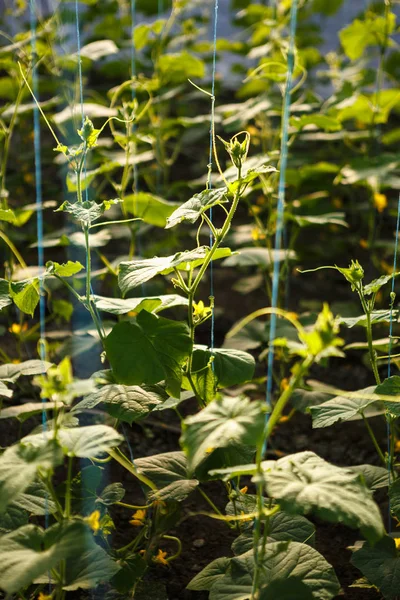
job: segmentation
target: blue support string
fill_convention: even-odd
[[[214,5],[213,38],[212,72],[211,93],[211,107],[210,130],[209,153],[207,186],[208,190],[212,188],[212,180],[211,178],[213,162],[213,149],[215,130],[215,91],[216,69],[217,41],[218,11],[219,9],[218,0],[215,0]],[[210,347],[213,351],[215,343],[215,320],[214,297],[214,283],[213,260],[210,263],[210,284],[211,312]],[[210,248],[214,242],[211,229],[210,228],[209,237]],[[213,222],[213,209],[211,208],[209,212],[211,224]]]
[[[397,266],[397,260],[400,225],[400,194],[399,196],[397,210],[396,232],[393,265],[393,274],[391,286],[390,320],[389,321],[389,338],[388,361],[387,377],[391,377],[391,359],[392,347],[393,325],[393,310],[395,295],[394,291],[395,283],[395,274]],[[392,430],[390,420],[388,416],[386,416],[387,442],[387,450],[388,458],[387,462],[388,474],[388,484],[391,485],[391,440]],[[389,499],[388,516],[388,531],[390,534],[392,529],[391,518],[391,512],[390,501]]]
[[[280,268],[279,256],[282,245],[282,238],[284,222],[285,190],[287,162],[288,156],[288,134],[291,100],[291,92],[293,80],[294,62],[295,36],[297,24],[297,15],[298,1],[294,0],[291,7],[290,24],[290,35],[287,62],[288,69],[287,74],[282,116],[282,125],[278,195],[277,216],[274,249],[275,253],[273,265],[271,308],[275,310],[278,306],[278,299]],[[276,334],[276,326],[277,318],[276,313],[272,312],[270,321],[269,342],[267,370],[266,401],[268,409],[266,417],[267,423],[269,418],[269,412],[272,402],[272,381],[274,354],[274,348],[273,344]],[[265,444],[264,452],[267,449]]]

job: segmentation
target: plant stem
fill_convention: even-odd
[[[366,328],[367,341],[368,345],[371,366],[373,371],[373,373],[378,386],[381,382],[377,365],[376,357],[376,353],[373,347],[372,325],[371,322],[371,311],[366,302],[363,294],[362,290],[358,290],[359,295],[362,307],[366,316],[367,325]]]
[[[161,539],[165,539],[169,540],[174,541],[176,542],[178,547],[177,552],[173,555],[166,559],[168,563],[176,559],[181,555],[182,549],[182,544],[179,538],[175,536],[172,536],[164,534]]]
[[[155,484],[137,469],[133,463],[125,456],[123,454],[119,449],[111,449],[113,450],[108,450],[108,454],[122,466],[153,491],[157,492],[158,490]]]
[[[27,266],[23,258],[13,243],[4,232],[0,230],[0,239],[4,239],[3,240],[10,249],[14,255],[16,257],[22,268],[27,268]]]
[[[197,488],[204,499],[211,507],[220,517],[225,517],[219,509],[214,503],[211,499],[200,486]],[[228,521],[228,524],[231,529],[235,528]]]
[[[383,453],[378,443],[374,433],[371,427],[367,418],[363,413],[362,417],[368,432],[374,445],[376,449],[380,459],[385,467],[387,466],[387,462]]]
[[[66,519],[70,519],[71,509],[71,491],[72,475],[72,471],[73,461],[72,457],[68,457],[68,465],[66,485],[65,502],[65,506],[64,515]]]

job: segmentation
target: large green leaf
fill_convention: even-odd
[[[67,263],[61,264],[49,260],[46,264],[46,275],[57,275],[61,277],[69,277],[74,275],[80,272],[84,268],[82,264],[78,261],[72,262],[74,261],[68,261]]]
[[[0,310],[1,310],[6,307],[12,303],[9,292],[9,281],[0,278]]]
[[[365,464],[353,466],[350,469],[350,470],[362,475],[368,488],[374,491],[378,489],[383,488],[388,486],[389,478],[388,471],[386,468],[373,465]]]
[[[186,271],[190,268],[196,268],[203,264],[205,258],[209,251],[209,247],[203,246],[193,250],[180,252],[167,257],[155,257],[151,259],[138,260],[120,263],[118,280],[120,288],[124,296],[130,290],[143,284],[159,274],[166,275],[174,271],[175,268]],[[229,248],[218,248],[213,256],[213,260],[224,258],[233,254]]]
[[[277,460],[276,464],[267,471],[265,484],[268,495],[276,499],[284,510],[293,514],[314,514],[320,518],[335,523],[341,522],[350,527],[360,529],[369,540],[375,541],[384,535],[384,528],[381,515],[378,507],[372,498],[372,493],[363,482],[359,475],[350,470],[335,466],[327,462],[312,452],[305,451]]]
[[[138,193],[129,195],[124,198],[124,205],[127,211],[140,218],[145,222],[158,227],[165,227],[168,218],[180,205],[176,203],[169,202],[158,196],[149,193],[139,192]]]
[[[50,362],[33,359],[16,364],[12,363],[8,363],[0,366],[0,380],[10,382],[14,382],[21,376],[26,376],[39,375],[46,372],[53,365]]]
[[[90,589],[101,583],[109,581],[121,568],[115,561],[110,558],[105,550],[98,546],[96,546],[89,550],[81,552],[79,556],[73,559],[72,555],[67,561],[66,574],[66,584],[62,588],[67,591],[73,591],[79,589]]]
[[[340,31],[339,35],[342,46],[346,54],[351,60],[355,60],[361,58],[366,48],[372,45],[384,45],[386,37],[392,33],[395,27],[396,21],[395,13],[389,12],[388,19],[370,12],[365,20],[356,19],[349,25]]]
[[[314,525],[304,517],[299,515],[290,515],[281,511],[270,518],[268,526],[268,534],[267,543],[285,541],[295,541],[301,543],[306,543],[313,546],[315,539],[315,529]],[[254,548],[254,536],[252,528],[240,534],[232,544],[232,549],[235,554],[240,555]]]
[[[315,391],[311,390],[306,390],[301,388],[297,388],[293,393],[290,400],[295,409],[303,413],[308,413],[310,408],[314,406],[319,406],[327,401],[332,398],[332,395],[324,392]]]
[[[48,573],[53,568],[62,560],[73,558],[77,563],[85,552],[95,547],[95,542],[88,526],[82,521],[73,521],[62,524],[56,524],[45,531],[33,525],[27,525],[1,537],[0,554],[0,588],[10,594],[21,590],[41,576]]]
[[[87,396],[73,408],[73,413],[79,413],[83,411],[91,409],[101,404],[105,405],[105,410],[112,416],[121,421],[127,422],[131,424],[144,418],[157,406],[168,398],[168,394],[159,386],[131,386],[113,384],[109,385],[105,385],[93,393]]]
[[[27,512],[23,509],[16,506],[11,505],[7,508],[6,512],[0,515],[0,536],[6,533],[14,531],[20,527],[28,524],[28,520],[29,516]]]
[[[312,115],[303,115],[300,117],[294,117],[294,116],[290,118],[290,125],[294,127],[298,130],[301,130],[306,127],[310,125],[316,127],[325,131],[338,131],[342,128],[340,122],[333,118],[322,114],[314,114]]]
[[[197,372],[206,368],[207,364],[212,360],[212,368],[220,388],[233,386],[249,380],[253,377],[255,366],[255,360],[253,356],[243,351],[232,349],[216,348],[211,350],[204,346],[196,345],[194,349],[192,371]]]
[[[372,547],[365,543],[362,548],[356,551],[352,556],[351,563],[360,570],[370,583],[376,586],[382,594],[385,599],[393,599],[398,597],[400,586],[400,556],[393,538],[386,536]]]
[[[288,598],[313,598],[317,600],[330,600],[336,596],[340,586],[333,569],[317,551],[308,545],[295,542],[272,542],[267,544],[264,559],[261,566],[260,581],[260,599],[277,598],[282,596]],[[213,563],[213,569],[206,567],[210,572],[200,573],[189,585],[189,589],[210,589],[210,600],[247,600],[251,599],[254,573],[254,554],[251,550],[239,556],[232,558],[229,565],[223,560],[218,564]],[[271,595],[271,591],[277,590],[277,585],[279,589],[279,596]],[[304,586],[311,592],[311,596],[304,595]],[[303,584],[300,588],[301,596],[297,595],[299,588],[299,583]],[[296,590],[294,596],[289,596],[292,589]]]
[[[379,394],[386,396],[394,396],[399,398],[400,394],[400,377],[395,375],[390,377],[386,379],[380,384],[376,388],[374,393]],[[385,408],[391,413],[396,416],[400,416],[400,402],[392,402],[385,400],[384,403]]]
[[[60,464],[63,458],[61,450],[59,446],[55,440],[44,440],[42,437],[42,443],[38,447],[29,443],[29,441],[25,438],[18,443],[6,449],[0,458],[0,513],[4,511],[8,504],[17,499],[20,494],[25,491],[35,478],[39,469],[44,470],[51,469]]]
[[[22,422],[34,415],[45,411],[54,409],[57,405],[57,403],[51,402],[30,402],[25,404],[14,406],[7,407],[0,410],[0,419],[15,418]]]
[[[35,309],[40,300],[39,287],[39,280],[36,278],[22,286],[11,283],[9,291],[11,297],[16,306],[24,313],[31,315],[33,317]]]
[[[221,189],[207,189],[195,195],[176,209],[167,219],[166,229],[171,228],[184,221],[188,221],[190,223],[195,223],[200,216],[214,206],[228,201],[224,197],[227,192],[226,188]]]
[[[339,318],[339,324],[343,324],[350,328],[359,325],[367,328],[367,319],[365,314],[364,314],[357,317]],[[371,324],[386,322],[390,322],[391,318],[391,311],[383,309],[384,310],[376,310],[371,313]],[[397,319],[399,312],[395,309],[392,313],[393,319]]]
[[[72,457],[89,458],[93,458],[105,453],[121,443],[124,438],[114,429],[106,425],[94,425],[89,426],[66,428],[61,428],[57,433],[57,439],[65,455]],[[29,444],[38,450],[54,436],[54,432],[48,431],[42,433],[27,436],[21,440],[21,443]]]
[[[158,61],[158,67],[161,77],[163,85],[170,83],[178,83],[185,82],[189,79],[203,79],[205,72],[205,66],[204,62],[192,54],[185,51],[178,53],[163,54]]]
[[[198,485],[198,480],[188,476],[187,469],[187,460],[185,454],[179,451],[174,451],[137,459],[134,464],[160,489],[151,495],[164,501],[172,500],[182,502]]]
[[[32,515],[40,515],[51,514],[56,511],[56,503],[49,497],[49,493],[44,483],[39,479],[34,481],[21,493],[17,495],[17,496],[8,507],[7,511],[13,508],[23,509]]]
[[[251,402],[245,398],[230,398],[226,397],[214,401],[197,414],[189,417],[184,422],[181,443],[187,455],[189,468],[191,472],[216,448],[224,448],[234,443],[255,446],[260,440],[265,424],[265,404],[260,402]]]
[[[399,276],[400,272],[392,274],[384,275],[378,278],[363,286],[363,291],[364,295],[368,295],[377,293],[380,289],[395,277]]]
[[[132,312],[138,313],[142,310],[156,314],[166,309],[177,306],[188,306],[188,299],[177,294],[168,294],[151,297],[127,298],[128,299],[114,298],[110,298],[94,295],[93,299],[98,310],[117,315],[126,314]]]
[[[338,396],[316,406],[310,406],[309,410],[312,416],[314,428],[328,427],[338,422],[351,420],[358,415],[362,415],[369,406],[378,404],[379,400],[375,400],[371,398],[375,389],[375,385],[358,391],[353,396],[350,391],[348,396]]]
[[[181,367],[191,351],[192,342],[187,325],[184,323],[158,317],[142,310],[133,322],[121,322],[116,325],[106,339],[105,344],[106,353],[112,367],[114,376],[117,381],[126,385],[149,384],[155,384],[165,379],[172,396],[179,397],[182,374]]]

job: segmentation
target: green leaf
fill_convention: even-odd
[[[1,310],[11,304],[12,304],[12,301],[9,292],[9,281],[0,278],[0,310]]]
[[[304,227],[316,225],[324,225],[331,224],[345,227],[349,227],[349,226],[345,219],[345,213],[341,212],[336,212],[332,213],[327,213],[320,215],[304,215],[288,214],[287,217],[297,223],[300,227]]]
[[[391,512],[398,518],[400,518],[400,480],[398,477],[390,486],[389,491],[389,495]]]
[[[352,60],[356,60],[362,57],[366,48],[369,46],[381,45],[385,43],[386,36],[391,34],[394,30],[396,22],[396,17],[394,13],[389,12],[387,21],[385,17],[376,15],[369,11],[369,16],[364,20],[356,19],[349,25],[339,32],[339,38],[345,53]]]
[[[0,588],[9,594],[15,593],[29,585],[37,578],[51,571],[59,562],[73,557],[78,562],[83,553],[95,545],[90,531],[87,525],[81,521],[74,521],[55,525],[44,531],[39,527],[32,525],[27,525],[1,537],[0,558]]]
[[[49,497],[49,493],[44,483],[39,479],[32,482],[25,490],[16,497],[8,507],[7,511],[14,507],[25,510],[32,515],[40,515],[51,514],[56,511],[56,505],[53,500]]]
[[[0,419],[17,418],[20,422],[24,422],[27,419],[36,414],[41,413],[44,411],[54,409],[58,404],[54,402],[29,402],[24,404],[16,406],[11,406],[0,410]]]
[[[104,583],[110,580],[121,568],[115,561],[110,558],[105,550],[98,545],[87,551],[82,552],[73,560],[71,555],[67,561],[66,574],[66,584],[62,588],[67,591],[73,591],[79,589],[92,589],[100,583]]]
[[[313,428],[320,428],[330,426],[338,422],[351,420],[358,415],[362,415],[369,406],[378,404],[379,400],[370,399],[376,389],[374,385],[354,393],[358,396],[354,396],[351,392],[345,396],[337,396],[317,406],[312,406],[309,408],[313,421]],[[361,397],[365,394],[365,398]]]
[[[156,406],[160,404],[168,398],[168,394],[161,387],[153,386],[144,387],[113,384],[111,385],[105,385],[93,393],[87,396],[73,408],[72,412],[76,414],[93,408],[103,403],[106,412],[117,419],[131,424],[145,418]]]
[[[388,275],[384,275],[364,286],[363,287],[363,291],[364,295],[369,295],[378,292],[381,288],[395,277],[400,276],[400,272]]]
[[[60,264],[56,262],[50,261],[46,263],[46,275],[57,275],[61,277],[69,277],[74,275],[80,272],[84,268],[82,264],[78,261],[72,262],[74,261],[69,261],[66,263]]]
[[[379,467],[374,465],[363,464],[350,467],[350,470],[358,474],[362,475],[368,488],[374,491],[378,489],[383,488],[388,486],[388,473],[387,469],[383,467]]]
[[[212,587],[216,582],[219,579],[226,573],[230,566],[231,559],[226,557],[221,557],[211,562],[199,573],[191,580],[187,586],[187,589],[195,591],[200,591],[205,590],[210,591]]]
[[[96,499],[96,503],[102,504],[106,506],[109,506],[116,503],[121,501],[125,495],[125,490],[121,483],[114,483],[105,487],[101,493]]]
[[[17,499],[18,495],[25,491],[34,480],[39,469],[46,470],[50,469],[62,463],[62,453],[60,448],[55,440],[44,441],[42,437],[42,442],[40,446],[36,447],[29,443],[25,438],[18,443],[6,449],[0,458],[0,513],[4,511],[8,504]]]
[[[118,281],[120,288],[124,296],[130,290],[143,284],[159,274],[166,275],[174,271],[174,268],[185,271],[191,268],[196,268],[203,264],[204,260],[210,249],[206,245],[193,250],[180,252],[168,257],[157,257],[150,259],[138,260],[120,263]],[[233,254],[229,248],[218,248],[213,256],[213,260],[224,258]]]
[[[158,499],[165,501],[174,501],[181,502],[196,488],[199,483],[197,479],[189,477],[187,471],[187,460],[185,454],[179,451],[174,451],[137,459],[135,461],[135,465],[159,488],[158,491],[151,495]]]
[[[179,53],[163,54],[158,61],[158,67],[163,85],[170,83],[180,83],[185,82],[189,79],[202,79],[205,74],[205,65],[203,61],[191,54],[185,51]]]
[[[155,384],[165,379],[172,396],[179,397],[182,374],[181,367],[191,351],[192,341],[186,323],[178,322],[153,315],[142,310],[133,322],[121,322],[116,325],[106,339],[105,344],[106,353],[112,367],[114,376],[117,381],[126,385],[149,384]]]
[[[81,49],[81,56],[86,58],[92,61],[96,61],[102,58],[118,53],[118,48],[113,40],[107,39],[101,39],[103,40],[98,40],[85,45]]]
[[[85,225],[89,226],[103,215],[105,211],[110,209],[114,205],[121,203],[122,199],[116,198],[117,199],[107,200],[100,203],[99,204],[93,201],[77,202],[72,204],[66,200],[55,212],[64,211],[62,212],[67,212],[73,216],[76,220]]]
[[[184,221],[188,221],[190,223],[195,223],[200,216],[214,206],[228,201],[225,197],[227,193],[226,187],[222,189],[207,189],[195,195],[176,209],[168,218],[165,228],[167,229],[171,228]]]
[[[355,317],[351,317],[347,318],[339,317],[338,322],[345,325],[349,328],[359,325],[367,328],[367,319],[365,314]],[[371,324],[386,322],[390,322],[391,315],[391,311],[383,309],[384,310],[376,310],[371,313]],[[398,310],[393,310],[393,319],[397,319],[399,312]]]
[[[270,517],[269,524],[267,543],[286,541],[293,541],[306,544],[313,545],[315,541],[315,529],[314,525],[304,517],[299,515],[290,515],[284,512],[280,512]],[[254,535],[252,529],[240,534],[232,544],[232,549],[235,554],[240,555],[254,548]]]
[[[281,594],[292,599],[298,597],[299,581],[302,585],[300,598],[310,598],[304,595],[304,585],[311,593],[313,598],[320,600],[330,600],[336,596],[340,587],[334,571],[327,561],[314,549],[308,545],[295,542],[274,542],[267,544],[264,559],[261,565],[260,582],[260,597],[264,600],[268,598],[281,598]],[[210,600],[249,600],[251,596],[254,573],[254,554],[251,550],[239,556],[231,559],[230,565],[225,574],[215,579],[210,591]],[[296,596],[287,596],[290,592],[293,580]],[[279,590],[279,596],[271,595],[271,591],[277,590],[277,585]]]
[[[0,536],[4,534],[15,530],[23,526],[28,524],[28,519],[29,515],[25,510],[20,508],[16,506],[10,505],[7,509],[5,513],[0,515]]]
[[[76,427],[60,429],[57,433],[57,439],[65,455],[72,457],[89,458],[93,458],[105,453],[122,442],[123,437],[119,434],[111,427],[104,425],[93,425],[91,426]],[[31,444],[38,449],[50,439],[55,434],[51,431],[47,431],[39,434],[30,435],[22,439],[21,443]]]
[[[0,221],[2,221],[10,223],[15,224],[16,220],[16,216],[13,210],[9,209],[0,209]]]
[[[47,372],[52,365],[50,362],[33,359],[18,363],[9,363],[0,366],[0,380],[10,382],[14,382],[21,376],[28,376],[39,375]]]
[[[94,301],[98,310],[117,315],[126,314],[130,312],[138,313],[143,310],[157,314],[163,310],[177,306],[188,306],[188,299],[177,294],[167,294],[151,297],[129,298],[125,299],[115,298],[108,298],[100,296],[93,296]]]
[[[158,196],[148,193],[140,192],[138,193],[129,195],[124,197],[124,206],[128,212],[141,219],[146,223],[159,227],[166,227],[168,217],[179,207],[179,204],[170,202]]]
[[[197,414],[189,417],[184,422],[181,443],[188,459],[190,473],[216,448],[224,448],[234,443],[255,446],[261,438],[265,423],[265,404],[260,402],[251,402],[245,398],[230,398],[226,397],[214,401]]]
[[[394,396],[398,398],[400,395],[400,376],[391,376],[383,381],[383,382],[376,387],[375,392],[376,394],[380,394],[386,396]],[[400,402],[392,402],[385,400],[384,403],[384,407],[392,414],[396,416],[400,415]]]
[[[400,587],[400,557],[393,538],[386,536],[372,547],[365,543],[362,548],[354,553],[351,559],[351,563],[362,572],[369,582],[376,586],[385,599],[392,599],[397,598]]]
[[[312,514],[329,522],[342,523],[353,528],[359,528],[368,540],[375,542],[384,535],[384,528],[381,515],[378,507],[372,499],[372,493],[366,486],[358,475],[348,469],[337,467],[327,462],[312,452],[302,452],[277,460],[275,465],[268,470],[265,484],[268,495],[276,499],[285,512],[296,514]]]
[[[320,405],[332,398],[332,394],[316,391],[308,390],[297,388],[293,393],[290,400],[291,403],[295,409],[305,414],[310,413],[309,408]]]
[[[313,115],[303,115],[300,117],[290,117],[290,125],[300,131],[304,128],[311,125],[316,127],[325,131],[339,131],[342,127],[340,122],[333,118],[325,115],[319,114]]]
[[[40,297],[39,292],[39,281],[36,277],[35,279],[28,283],[23,285],[22,289],[18,286],[19,289],[15,290],[15,284],[11,283],[9,292],[12,299],[16,306],[23,312],[32,316],[33,318],[34,312],[36,307],[39,302]]]
[[[212,360],[213,371],[218,383],[218,387],[222,388],[236,385],[252,379],[255,368],[255,360],[252,355],[242,351],[233,349],[217,348],[211,350],[204,346],[196,345],[194,348],[193,357],[192,372],[195,373],[206,368],[207,364]]]
[[[296,256],[295,252],[291,250],[269,250],[265,248],[257,247],[245,247],[240,249],[239,253],[237,253],[224,260],[223,265],[225,267],[252,267],[257,266],[265,268],[270,268],[276,260],[281,262],[287,259],[290,260],[294,260]]]

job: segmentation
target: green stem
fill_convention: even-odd
[[[168,563],[176,559],[181,555],[182,551],[182,544],[179,538],[178,537],[164,534],[163,536],[162,534],[162,539],[165,539],[170,540],[176,542],[178,547],[177,552],[173,555],[166,559]]]
[[[377,365],[376,353],[373,347],[372,325],[371,322],[371,312],[364,298],[362,290],[358,290],[359,295],[362,307],[366,316],[366,320],[367,324],[366,328],[366,332],[370,361],[373,372],[377,384],[378,386],[381,382]]]
[[[143,527],[139,534],[125,546],[117,550],[118,555],[119,554],[126,554],[127,550],[132,550],[132,552],[136,549],[140,542],[143,538],[146,532],[146,527]]]
[[[387,462],[383,453],[378,443],[374,433],[371,427],[367,418],[363,413],[362,417],[368,432],[374,445],[380,459],[385,467],[387,466]]]
[[[108,454],[122,466],[153,491],[157,492],[158,490],[155,484],[137,469],[134,464],[130,462],[128,458],[118,449],[111,449],[113,450],[108,450]]]
[[[224,516],[214,503],[209,497],[201,488],[200,485],[197,489],[206,501],[211,507],[219,516],[224,517]],[[228,520],[228,524],[230,528],[234,528],[236,526],[233,526]]]
[[[66,519],[70,519],[71,509],[71,491],[72,475],[72,471],[73,461],[72,457],[68,457],[68,465],[66,485],[65,502],[65,506],[64,515]]]
[[[27,266],[23,258],[13,243],[8,237],[5,233],[0,230],[0,239],[4,239],[3,240],[10,249],[14,255],[16,257],[22,268],[27,268]]]

